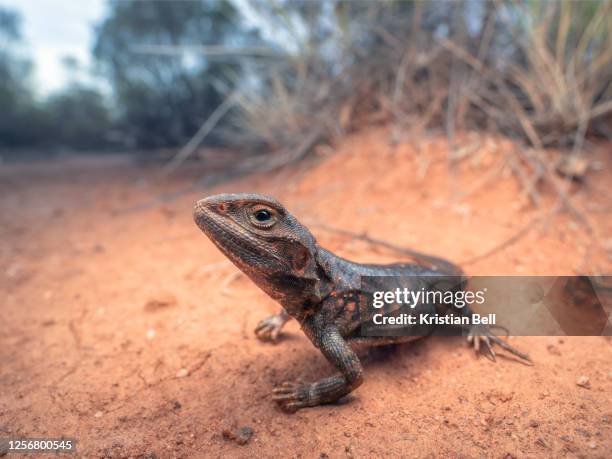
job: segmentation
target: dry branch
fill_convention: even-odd
[[[172,173],[190,156],[194,153],[208,135],[214,128],[220,120],[236,103],[234,94],[230,94],[213,112],[201,126],[194,136],[189,141],[164,167],[161,174],[166,175]]]

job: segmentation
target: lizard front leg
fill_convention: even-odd
[[[270,316],[260,321],[254,331],[257,337],[258,338],[263,341],[270,340],[268,341],[276,342],[281,331],[286,322],[291,318],[289,314],[283,308],[278,314]]]
[[[342,337],[335,325],[329,325],[319,334],[315,343],[320,349],[329,362],[339,370],[340,374],[325,378],[313,383],[297,382],[286,382],[273,390],[273,398],[284,411],[294,412],[301,408],[315,406],[322,404],[334,402],[356,389],[363,382],[363,369],[357,356]]]

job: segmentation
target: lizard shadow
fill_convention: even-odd
[[[365,378],[364,387],[367,387],[370,375],[373,379],[380,378],[382,372],[389,376],[398,372],[402,373],[401,379],[415,377],[428,368],[427,362],[440,350],[434,348],[425,340],[419,340],[410,343],[392,344],[361,348],[356,351],[364,370]],[[316,381],[318,379],[330,376],[334,371],[333,367],[323,358],[317,349],[299,346],[293,349],[292,363],[280,373],[292,379],[296,379]],[[355,400],[359,395],[350,394],[337,401],[323,406],[345,405]],[[304,339],[292,333],[287,333],[282,336],[288,340],[298,342]]]
[[[257,343],[269,346],[282,346],[282,345],[299,341],[300,337],[295,333],[281,332],[278,336],[275,341],[268,339],[257,339]]]
[[[463,336],[433,336],[406,343],[366,347],[356,350],[364,370],[364,383],[358,393],[350,394],[333,403],[311,408],[316,411],[327,406],[341,406],[353,403],[362,398],[372,391],[376,393],[376,385],[382,380],[404,381],[418,379],[427,371],[440,371],[437,364],[443,356],[457,356],[457,353],[468,354],[470,358],[483,358],[485,355],[476,355]],[[279,384],[286,380],[294,380],[315,381],[329,376],[335,372],[332,366],[323,358],[318,350],[310,346],[302,346],[302,342],[306,341],[304,337],[292,332],[282,334],[283,342],[290,344],[291,360],[287,366],[277,366],[279,361],[272,357],[268,364],[278,369],[274,383]],[[515,360],[515,358],[498,352],[497,357],[509,360]]]
[[[362,348],[356,351],[364,370],[364,383],[358,393],[352,393],[334,402],[309,409],[316,410],[325,410],[325,407],[351,405],[368,396],[368,388],[374,381],[368,384],[368,380],[393,379],[399,378],[403,380],[417,377],[429,367],[428,363],[439,350],[434,348],[427,340],[420,340],[409,343],[392,344]],[[314,380],[330,375],[330,364],[323,359],[315,349],[312,353],[305,351],[303,355],[298,357],[301,361],[300,369],[302,373],[308,372],[309,376],[301,378]],[[374,393],[377,389],[370,388]]]

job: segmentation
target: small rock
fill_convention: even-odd
[[[545,441],[542,437],[539,437],[536,441],[535,443],[540,446],[544,448],[547,448],[547,445]]]
[[[103,416],[103,412],[101,411],[97,411],[94,415],[95,418],[101,418]]]
[[[529,426],[533,428],[537,428],[539,426],[539,422],[536,420],[532,420],[529,422]]]
[[[146,337],[149,341],[150,340],[154,339],[156,335],[156,331],[153,329],[148,329],[146,333]]]
[[[148,299],[144,305],[144,309],[147,311],[152,312],[169,307],[176,305],[177,303],[176,297],[172,294],[167,292],[162,292],[164,293],[159,293],[152,298]]]
[[[589,448],[594,449],[598,448],[597,447],[597,446],[596,442],[593,441],[588,443]]]
[[[552,355],[560,356],[561,354],[560,350],[554,345],[550,344],[552,345],[548,345],[547,348],[548,352]]]
[[[222,435],[225,440],[230,440],[235,441],[238,445],[243,445],[247,444],[250,440],[254,433],[253,429],[248,426],[237,428],[227,428],[222,431]]]
[[[177,372],[176,377],[179,378],[183,378],[189,375],[189,371],[187,369],[183,368],[182,368]]]
[[[576,384],[579,386],[587,389],[591,387],[590,382],[588,377],[584,375],[582,375],[577,379]]]
[[[160,207],[160,211],[166,218],[170,219],[175,217],[176,215],[176,211],[172,209],[165,207],[161,208]]]
[[[581,435],[587,438],[590,438],[591,436],[590,432],[589,432],[586,430],[579,427],[578,427],[574,429],[576,430],[575,431]]]

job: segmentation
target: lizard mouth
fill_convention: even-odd
[[[205,200],[200,200],[195,203],[194,210],[193,214],[194,220],[200,229],[204,232],[206,232],[208,226],[207,222],[210,218],[208,217],[209,211],[205,202]]]
[[[237,238],[236,231],[226,217],[219,215],[212,209],[206,199],[196,202],[194,209],[194,219],[198,227],[208,236],[211,241],[225,252],[232,249],[232,246],[237,245]]]

